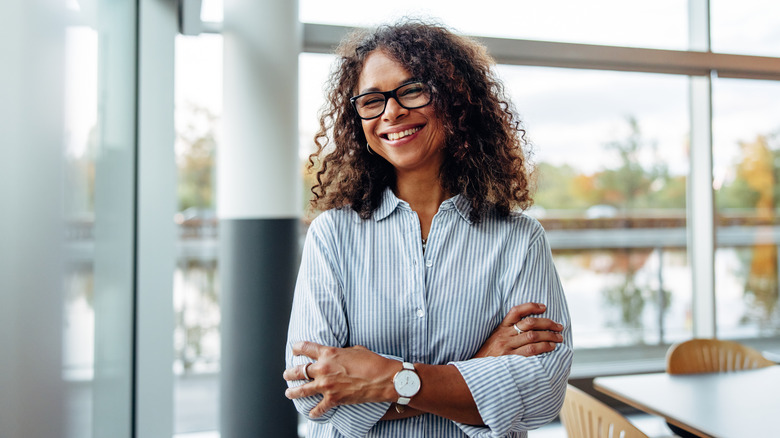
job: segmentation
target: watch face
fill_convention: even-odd
[[[403,397],[412,397],[420,390],[420,380],[416,372],[405,369],[398,372],[394,380],[394,386],[399,395]]]

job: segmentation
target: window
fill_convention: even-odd
[[[570,304],[576,348],[609,347],[624,345],[659,344],[691,335],[685,322],[691,304],[690,273],[686,259],[686,183],[688,163],[685,147],[688,129],[686,92],[687,80],[684,76],[582,70],[500,66],[499,70],[525,123],[538,171],[538,187],[530,214],[535,215],[547,230],[560,276]]]
[[[734,338],[777,336],[780,332],[780,304],[778,300],[778,248],[780,237],[777,233],[780,192],[780,121],[776,115],[780,113],[780,83],[775,82],[728,79],[718,79],[713,86],[713,113],[715,186],[716,192],[718,248],[716,254],[716,277],[717,323],[719,332],[723,337]]]
[[[354,0],[323,2],[315,0],[301,0],[300,5],[301,22],[353,26],[370,26],[407,16],[436,19],[466,34],[482,36],[622,46],[682,49],[687,48],[687,8],[685,2],[667,0],[652,2],[625,2],[617,0],[602,0],[583,2],[574,0],[558,1],[533,1],[489,0],[470,5],[456,6],[446,0],[426,1],[405,0],[373,4],[368,8],[366,3]]]
[[[176,42],[175,109],[176,137],[175,149],[178,172],[176,222],[178,229],[178,252],[176,256],[173,297],[176,324],[174,334],[174,434],[183,435],[218,429],[220,349],[220,321],[218,264],[217,247],[218,243],[215,190],[215,159],[220,136],[220,120],[222,109],[222,35],[203,34],[198,36],[178,36]]]

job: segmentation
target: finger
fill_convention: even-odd
[[[519,348],[520,346],[543,342],[549,342],[558,343],[563,342],[563,337],[559,332],[548,331],[534,330],[530,331],[524,332],[515,337],[515,348]]]
[[[516,354],[527,357],[529,357],[553,351],[557,344],[553,342],[538,342],[536,343],[528,344],[521,347],[515,350]]]
[[[286,369],[284,370],[283,374],[283,378],[288,381],[303,380],[307,380],[304,371],[304,367],[313,363],[310,362],[305,363],[305,364]],[[314,379],[311,375],[311,366],[308,367],[310,368],[306,371],[309,373],[309,379]]]
[[[309,413],[310,418],[316,418],[320,417],[326,413],[327,411],[336,406],[335,404],[330,402],[330,397],[324,397]]]
[[[535,303],[525,303],[523,304],[512,307],[502,322],[502,325],[510,326],[521,319],[533,314],[540,314],[547,310],[545,304]]]
[[[314,342],[302,341],[303,342],[298,342],[293,345],[292,349],[293,355],[303,355],[311,358],[315,360],[319,358],[320,351],[323,346]]]
[[[547,318],[527,317],[517,321],[516,325],[519,329],[524,331],[537,330],[548,330],[555,331],[559,332],[563,330],[563,326],[556,322]]]
[[[319,393],[315,385],[310,382],[296,387],[287,388],[285,391],[285,396],[289,399],[296,399],[314,396]]]

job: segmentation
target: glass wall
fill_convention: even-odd
[[[529,212],[540,220],[546,229],[572,312],[572,321],[577,348],[610,347],[623,345],[658,344],[690,336],[691,278],[686,256],[686,180],[689,168],[686,147],[688,128],[687,78],[682,76],[583,70],[501,66],[499,70],[525,123],[538,176],[535,204]]]
[[[720,336],[731,338],[775,336],[780,335],[780,304],[778,300],[778,248],[780,237],[780,82],[720,79],[713,84],[713,124],[714,146],[713,150],[717,212],[716,291],[717,324]]]
[[[415,0],[405,0],[377,3],[368,8],[365,2],[354,0],[341,0],[337,2],[324,2],[316,0],[300,0],[300,16],[302,22],[351,26],[369,26],[388,22],[405,16],[436,19],[466,34],[481,36],[622,46],[679,49],[687,49],[687,2],[671,0],[648,2],[628,2],[617,0],[598,0],[583,2],[575,0],[551,1],[538,0],[521,2],[509,0],[484,0],[477,3],[453,5],[449,0],[437,0],[422,2]]]
[[[132,376],[133,354],[135,210],[136,46],[136,1],[70,2],[71,22],[66,32],[65,109],[64,159],[65,163],[64,216],[66,224],[66,271],[65,275],[63,373],[67,386],[67,437],[129,437],[132,429]]]
[[[175,148],[178,173],[176,222],[178,229],[178,242],[173,294],[176,325],[174,335],[174,432],[179,435],[218,429],[219,419],[220,312],[219,308],[217,244],[218,244],[215,190],[215,162],[220,133],[220,119],[222,111],[222,36],[205,34],[198,36],[178,36],[176,40],[175,109],[176,137]]]

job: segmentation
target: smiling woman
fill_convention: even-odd
[[[561,405],[573,355],[568,310],[541,224],[517,210],[530,204],[529,170],[525,162],[523,131],[492,70],[492,61],[481,46],[442,27],[415,21],[405,21],[353,34],[342,43],[316,140],[318,148],[309,161],[319,163],[312,205],[323,211],[312,223],[306,238],[291,316],[284,376],[290,387],[285,394],[309,420],[309,437],[374,436],[413,436],[462,437],[490,433],[497,436],[520,437],[555,418]]]

